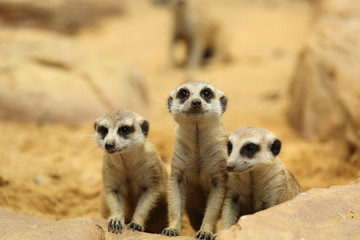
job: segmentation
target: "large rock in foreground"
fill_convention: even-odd
[[[322,141],[332,139],[343,141],[348,145],[349,152],[353,162],[360,163],[360,47],[360,2],[356,0],[337,1],[333,0],[321,0],[319,15],[315,22],[314,28],[302,53],[296,68],[290,91],[290,105],[288,111],[288,117],[292,125],[308,140],[318,140]]]
[[[222,232],[217,239],[222,240],[230,240],[234,239],[241,240],[261,240],[265,239],[270,240],[286,240],[301,239],[312,240],[325,239],[348,240],[360,239],[360,179],[355,182],[346,186],[334,186],[328,189],[313,189],[299,195],[294,199],[266,210],[241,218],[238,223],[231,228]],[[150,234],[125,230],[121,235],[117,235],[107,232],[107,223],[105,219],[88,219],[84,218],[68,219],[57,221],[43,220],[21,215],[15,213],[0,209],[0,239],[56,240],[58,239],[77,240],[85,239],[90,240],[122,239],[125,240],[180,239],[178,240],[195,239],[192,237],[167,237],[156,234]]]
[[[239,240],[292,240],[296,239],[313,240],[323,239],[346,240],[350,240],[360,239],[360,179],[355,182],[346,186],[335,186],[328,189],[313,189],[299,195],[295,199],[249,216],[242,217],[237,224],[221,233],[217,239],[220,240],[230,240],[234,239]]]
[[[24,239],[29,240],[113,240],[119,239],[134,240],[141,240],[174,239],[174,237],[170,238],[156,234],[143,233],[125,229],[122,234],[117,235],[107,231],[107,221],[104,219],[88,219],[84,218],[66,219],[58,221],[43,220],[21,215],[15,213],[0,209],[0,240],[20,240]],[[193,239],[192,237],[178,237],[179,240],[188,240]]]

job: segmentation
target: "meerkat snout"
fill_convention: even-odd
[[[193,101],[192,99],[191,106],[193,108],[201,108],[202,104],[201,105],[201,100],[199,99],[194,99]]]
[[[110,152],[115,149],[115,145],[112,141],[111,143],[105,143],[105,149],[109,152]]]

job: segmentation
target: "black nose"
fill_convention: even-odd
[[[235,169],[235,166],[232,165],[232,166],[227,165],[226,168],[226,170],[231,172],[232,171]]]
[[[113,143],[106,143],[105,145],[105,149],[108,150],[113,150],[115,148],[115,144]]]
[[[194,108],[200,108],[201,106],[201,100],[199,99],[194,99],[193,101],[192,99],[191,106]]]

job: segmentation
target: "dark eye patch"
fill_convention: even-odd
[[[228,155],[230,155],[232,151],[233,147],[232,143],[229,141],[227,143],[227,147]]]
[[[185,88],[183,88],[179,90],[176,96],[179,100],[180,98],[180,102],[183,103],[189,98],[190,94],[189,90]]]
[[[256,153],[260,150],[260,146],[256,144],[252,143],[249,143],[245,145],[241,148],[240,153],[242,156],[246,156],[248,158],[253,158]]]
[[[203,88],[205,89],[201,90],[200,95],[206,102],[210,102],[211,99],[215,98],[215,96],[213,92],[210,88]]]
[[[121,136],[125,136],[135,131],[135,130],[134,126],[130,126],[124,125],[125,126],[121,126],[118,130],[118,134]]]
[[[107,128],[103,126],[99,126],[97,129],[97,132],[100,134],[103,139],[105,138],[108,133],[108,128]]]

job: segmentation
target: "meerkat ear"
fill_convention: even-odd
[[[222,110],[222,113],[224,113],[226,109],[227,103],[227,99],[225,95],[224,95],[220,97],[220,102]]]
[[[149,128],[149,123],[148,121],[144,119],[140,124],[141,129],[145,137],[146,138],[148,134]]]
[[[170,95],[167,102],[168,106],[168,109],[171,114],[171,107],[173,100],[173,99]]]
[[[280,153],[281,147],[281,141],[279,139],[275,139],[271,146],[271,152],[272,152],[274,156],[276,156]]]
[[[98,125],[97,120],[94,122],[94,130],[96,130]]]

